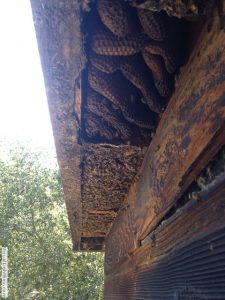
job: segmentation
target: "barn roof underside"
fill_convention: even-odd
[[[74,250],[94,250],[99,251],[104,250],[104,241],[109,232],[113,222],[118,213],[131,185],[136,179],[136,175],[141,166],[145,154],[155,130],[151,132],[145,128],[140,128],[135,124],[129,125],[129,130],[133,129],[130,139],[119,139],[117,135],[112,139],[107,139],[112,133],[117,132],[114,128],[104,132],[104,138],[89,138],[86,124],[92,124],[92,130],[91,134],[95,134],[93,124],[98,125],[96,119],[91,118],[92,114],[87,114],[85,106],[87,95],[87,70],[89,66],[89,56],[86,43],[86,34],[83,23],[87,8],[82,7],[85,1],[75,1],[63,0],[59,1],[49,0],[31,0],[34,21],[43,71],[48,102],[59,165],[73,243]],[[183,18],[182,11],[177,4],[176,16]],[[192,15],[196,13],[194,5],[186,9]],[[162,8],[170,14],[170,4]],[[143,138],[139,140],[133,136],[139,137],[138,132],[143,133]],[[111,104],[110,109],[114,111],[115,116],[118,112]],[[122,123],[125,129],[127,124],[123,119]],[[155,119],[162,117],[154,113]]]

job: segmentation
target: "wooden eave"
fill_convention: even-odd
[[[102,250],[104,246],[104,240],[110,229],[124,196],[128,191],[131,182],[143,157],[144,149],[137,146],[127,145],[94,144],[82,142],[80,138],[82,111],[82,71],[86,68],[87,60],[83,47],[83,36],[81,30],[81,1],[31,0],[34,21],[44,77],[50,115],[58,160],[71,232],[74,250]],[[123,162],[119,172],[115,172],[116,162]],[[105,167],[110,165],[111,173]],[[100,179],[96,180],[96,171]],[[136,162],[132,163],[135,157]],[[99,185],[99,181],[104,183]]]

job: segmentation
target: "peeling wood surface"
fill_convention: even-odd
[[[225,291],[225,280],[224,276],[225,268],[225,200],[225,173],[223,173],[206,189],[201,192],[201,201],[193,201],[186,204],[182,209],[177,212],[143,241],[141,246],[129,257],[121,264],[106,276],[105,287],[105,299],[197,299],[224,299]]]
[[[139,240],[143,240],[157,225],[166,213],[200,172],[203,168],[225,142],[224,130],[225,126],[225,32],[221,31],[218,16],[215,12],[212,29],[209,33],[206,27],[202,33],[192,54],[179,79],[176,90],[161,120],[155,136],[147,152],[142,168],[137,177],[125,202],[129,204],[127,210],[119,215],[108,237],[106,245],[106,269],[109,270],[117,263],[133,252]]]

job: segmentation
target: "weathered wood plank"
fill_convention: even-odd
[[[206,154],[205,161],[209,160],[208,153],[204,151],[211,144],[216,152],[219,145],[225,143],[225,135],[222,131],[215,148],[215,141],[213,140],[216,135],[225,124],[225,33],[219,29],[219,24],[217,19],[211,31],[211,32],[204,31],[194,52],[180,79],[177,90],[173,96],[167,109],[160,123],[154,140],[151,144],[148,151],[147,159],[142,171],[141,177],[136,186],[135,217],[135,225],[139,234],[139,238],[142,239],[146,236],[148,232],[154,228],[160,219],[187,187],[195,177],[197,172],[192,171],[192,178],[185,177],[191,168],[199,171],[198,160],[202,154]]]
[[[180,210],[179,210],[152,234],[146,238],[141,247],[134,252],[131,256],[112,273],[106,277],[105,290],[105,299],[191,299],[224,299],[225,293],[225,279],[224,277],[225,267],[225,174],[224,172],[217,181],[210,185],[208,189],[202,191],[200,195],[201,201],[193,201],[189,202]]]
[[[120,217],[115,220],[113,224],[113,228],[107,238],[106,246],[105,253],[106,251],[105,267],[105,271],[106,275],[111,268],[111,266],[116,266],[116,264],[120,263],[121,259],[122,258],[126,259],[129,254],[129,250],[136,248],[136,243],[133,225],[133,214],[134,210],[133,208],[133,204],[130,200],[128,205],[126,200],[118,215]],[[133,194],[134,192],[132,187],[129,192],[128,199],[134,199]]]
[[[192,54],[180,77],[176,90],[161,120],[154,138],[149,148],[140,172],[130,194],[126,200],[130,205],[126,212],[116,220],[117,226],[113,226],[108,239],[111,250],[110,256],[115,256],[117,264],[126,255],[134,250],[139,240],[143,240],[157,225],[171,207],[183,193],[208,162],[225,142],[225,136],[224,132],[225,126],[225,32],[220,30],[219,18],[215,12],[212,27],[210,33],[205,27]],[[119,249],[115,242],[120,243],[124,235],[127,240],[132,240],[131,248]],[[108,263],[108,269],[113,266],[114,260],[109,261],[106,251],[106,266]],[[129,227],[134,229],[128,238],[129,233],[124,225],[131,223]],[[116,228],[120,228],[120,235]],[[110,240],[114,241],[113,245]]]
[[[81,90],[79,86],[80,80],[79,74],[86,64],[86,58],[84,54],[83,49],[80,26],[80,6],[79,1],[74,1],[34,0],[30,0],[31,4],[33,17],[45,83],[49,109],[60,171],[65,196],[65,200],[70,226],[74,249],[78,250],[81,232],[80,228],[81,220],[81,197],[80,164],[80,146],[77,138],[79,130]],[[76,103],[73,102],[76,97]],[[71,113],[74,112],[74,117]]]

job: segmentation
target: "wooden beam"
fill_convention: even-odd
[[[117,268],[106,277],[105,286],[105,299],[168,299],[224,299],[225,291],[225,280],[224,276],[225,268],[225,255],[224,257],[225,246],[225,172],[220,177],[207,188],[200,193],[200,197],[201,201],[190,201],[183,208],[178,211],[155,231],[147,237],[139,248]]]
[[[225,32],[220,29],[220,22],[217,13],[214,13],[212,29],[208,32],[207,25],[203,30],[188,62],[181,74],[174,94],[161,120],[154,138],[150,145],[140,172],[137,177],[125,201],[127,209],[119,214],[106,242],[106,271],[130,255],[144,238],[157,227],[156,226],[200,172],[225,142]]]

